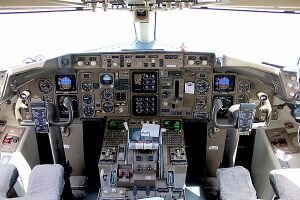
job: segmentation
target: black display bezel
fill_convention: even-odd
[[[135,116],[155,116],[157,115],[158,97],[155,95],[149,96],[149,95],[147,96],[132,96],[132,115]],[[154,112],[152,113],[137,113],[136,110],[136,106],[135,108],[136,103],[136,99],[139,98],[148,98],[146,97],[150,98],[154,98]]]
[[[229,74],[215,74],[214,77],[213,82],[214,80],[213,84],[214,90],[216,92],[234,92],[235,90],[235,75]],[[227,77],[229,79],[230,83],[229,82],[229,87],[225,89],[220,89],[222,88],[217,87],[217,78],[221,78],[219,77]]]

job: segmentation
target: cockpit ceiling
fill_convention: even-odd
[[[268,11],[272,10],[281,11],[300,11],[300,4],[299,0],[262,0],[264,1],[258,0],[194,0],[190,7],[193,8],[203,8],[222,9],[245,10],[264,10]],[[0,10],[21,9],[37,9],[46,8],[50,9],[65,8],[83,8],[89,6],[89,2],[98,2],[100,8],[103,1],[73,0],[30,0],[26,1],[22,0],[2,0],[0,3]],[[114,4],[115,1],[108,1],[109,3]],[[125,5],[129,1],[124,0]],[[179,2],[174,0],[173,2]]]
[[[51,9],[64,8],[85,7],[81,0],[68,0],[64,1],[58,0],[30,0],[26,1],[20,0],[2,0],[0,3],[0,9],[22,9],[20,8],[27,9],[35,9],[46,8]]]

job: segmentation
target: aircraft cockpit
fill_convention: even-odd
[[[4,68],[0,73],[0,172],[4,178],[0,182],[0,198],[9,199],[81,199],[116,200],[157,199],[193,200],[198,199],[293,199],[294,195],[299,194],[300,181],[292,178],[299,174],[300,160],[299,124],[300,120],[300,97],[299,68],[291,70],[278,65],[252,62],[225,55],[219,56],[215,52],[191,51],[184,45],[171,49],[160,48],[156,40],[156,12],[178,9],[208,9],[212,4],[214,9],[219,9],[222,3],[231,9],[236,8],[226,2],[156,1],[81,1],[76,5],[76,10],[82,12],[119,10],[132,12],[136,37],[135,41],[123,47],[99,49],[88,52],[69,53],[9,68]],[[0,4],[4,14],[10,12],[5,6]],[[38,11],[44,12],[41,4]]]

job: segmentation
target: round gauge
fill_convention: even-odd
[[[113,82],[113,77],[109,74],[103,74],[100,78],[100,83],[103,85],[111,85]]]
[[[239,84],[239,90],[243,92],[247,92],[250,91],[250,82],[246,80],[242,80],[244,81],[240,81]]]
[[[103,99],[109,100],[110,99],[113,97],[113,90],[111,89],[104,89],[101,94]]]
[[[197,81],[196,82],[195,88],[198,93],[203,93],[207,92],[210,86],[207,80],[203,79],[201,79]]]
[[[248,95],[246,94],[239,94],[238,97],[238,102],[241,103],[248,103],[249,99]]]
[[[91,81],[86,81],[82,82],[82,89],[85,91],[92,91],[93,87],[93,82]]]
[[[201,98],[200,98],[196,100],[196,109],[200,109],[205,108],[206,104],[206,103],[205,99]]]
[[[84,94],[83,97],[83,102],[87,104],[91,104],[93,101],[93,95],[91,94]]]
[[[46,79],[47,80],[40,80],[39,83],[39,87],[42,92],[47,93],[51,91],[52,89],[52,83],[51,81]]]
[[[83,110],[85,116],[90,117],[94,115],[95,111],[93,107],[91,106],[85,106]]]
[[[106,112],[112,112],[113,108],[113,106],[111,102],[105,102],[103,105],[103,111]]]
[[[163,90],[162,93],[162,98],[165,99],[166,99],[170,96],[171,92],[168,90]]]

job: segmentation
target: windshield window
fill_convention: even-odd
[[[135,37],[133,26],[133,20],[132,13],[128,12],[108,12],[75,11],[71,12],[56,12],[42,13],[18,14],[0,15],[1,26],[0,39],[0,54],[1,52],[0,68],[18,65],[22,63],[24,59],[30,57],[34,58],[38,55],[42,55],[48,58],[70,53],[82,52],[120,44],[133,41]]]
[[[279,65],[287,66],[295,69],[300,55],[300,26],[296,24],[300,21],[300,14],[267,13],[234,11],[202,10],[195,10],[184,10],[181,12],[171,11],[158,13],[158,21],[157,38],[167,43],[176,42],[177,47],[184,43],[188,50],[208,52],[213,52],[220,55],[226,55],[242,59],[258,62],[266,62]]]
[[[187,51],[194,51],[213,52],[219,55],[226,55],[242,59],[258,62],[264,62],[296,68],[300,53],[300,28],[299,24],[300,14],[289,14],[229,11],[188,9],[190,10],[177,11],[157,12],[156,40],[161,44],[168,45],[175,50],[179,50],[183,42]],[[70,53],[82,52],[132,42],[135,38],[132,13],[125,11],[112,11],[104,12],[99,9],[95,12],[87,11],[19,14],[0,15],[0,19],[2,27],[0,41],[1,45],[0,50],[1,55],[0,68],[4,68],[21,64],[25,58],[42,55],[48,58]]]

